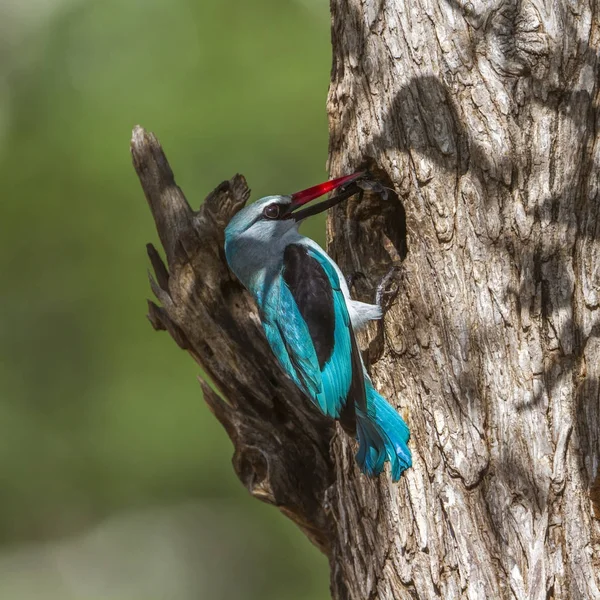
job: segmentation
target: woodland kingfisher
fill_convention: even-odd
[[[385,462],[390,461],[392,481],[398,481],[403,471],[411,466],[411,454],[408,447],[409,429],[395,409],[376,391],[364,366],[354,333],[368,322],[383,317],[379,304],[369,304],[351,299],[347,283],[339,267],[318,244],[298,231],[300,222],[307,217],[318,213],[359,192],[366,173],[361,172],[341,177],[290,195],[267,196],[242,209],[231,220],[225,229],[225,255],[230,268],[253,297],[258,307],[263,328],[271,348],[283,370],[320,411],[329,417],[339,420],[345,431],[356,436],[359,445],[356,460],[362,472],[370,476],[377,476],[383,471]],[[323,202],[303,208],[309,202],[335,190],[339,190],[338,194]]]

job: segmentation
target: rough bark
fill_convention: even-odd
[[[328,224],[330,250],[346,274],[353,274],[355,296],[372,302],[377,281],[395,264],[385,320],[359,336],[376,387],[403,413],[411,428],[414,465],[395,486],[385,475],[374,481],[360,475],[353,460],[357,445],[338,428],[327,425],[279,372],[262,334],[252,301],[228,271],[223,258],[223,227],[249,195],[240,175],[216,189],[196,213],[187,204],[155,139],[137,128],[132,143],[133,157],[165,250],[168,268],[149,247],[157,279],[150,282],[162,307],[150,303],[150,320],[157,329],[165,329],[201,364],[228,402],[204,384],[204,397],[233,440],[235,470],[253,495],[281,507],[330,558],[333,598],[374,599],[600,598],[600,525],[593,511],[593,498],[600,505],[598,470],[600,449],[599,226],[600,105],[598,52],[600,29],[598,3],[525,1],[463,3],[453,0],[333,0],[333,70],[329,96],[331,176],[338,176],[367,163],[391,189],[386,201],[370,194],[335,208]]]
[[[356,598],[599,598],[600,524],[593,518],[590,490],[598,471],[600,419],[599,269],[599,216],[600,116],[598,87],[599,3],[526,1],[462,3],[450,0],[388,0],[384,2],[333,0],[333,71],[328,104],[331,130],[330,169],[335,176],[368,161],[378,166],[403,203],[406,225],[394,204],[373,198],[367,206],[352,201],[336,209],[329,223],[330,250],[345,272],[362,272],[354,292],[369,297],[386,261],[386,248],[397,247],[406,226],[406,254],[398,281],[397,299],[385,318],[383,338],[371,360],[371,371],[382,392],[408,414],[415,464],[398,485],[365,481],[350,467],[353,444],[341,435],[335,442],[336,477],[332,502],[336,531],[332,548],[334,596]],[[362,342],[377,338],[375,327]]]

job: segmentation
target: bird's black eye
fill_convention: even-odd
[[[273,220],[278,218],[280,213],[280,208],[278,204],[273,204],[266,206],[263,211],[263,215],[267,218]]]

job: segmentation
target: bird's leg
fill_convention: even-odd
[[[383,315],[389,310],[399,291],[399,285],[397,280],[397,276],[400,272],[400,265],[394,264],[387,273],[380,281],[377,287],[376,296],[376,304],[381,308]]]
[[[384,318],[386,314],[391,307],[399,291],[398,275],[401,269],[400,265],[396,263],[389,270],[379,283],[376,290],[376,305],[371,306],[377,309],[379,313],[376,323],[376,333],[369,343],[367,350],[368,363],[372,364],[380,359],[384,352],[385,328]]]

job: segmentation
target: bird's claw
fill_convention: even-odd
[[[400,271],[400,265],[393,265],[386,275],[381,279],[377,287],[376,296],[376,303],[381,309],[384,315],[389,310],[399,291],[399,284],[397,280],[397,276]]]

